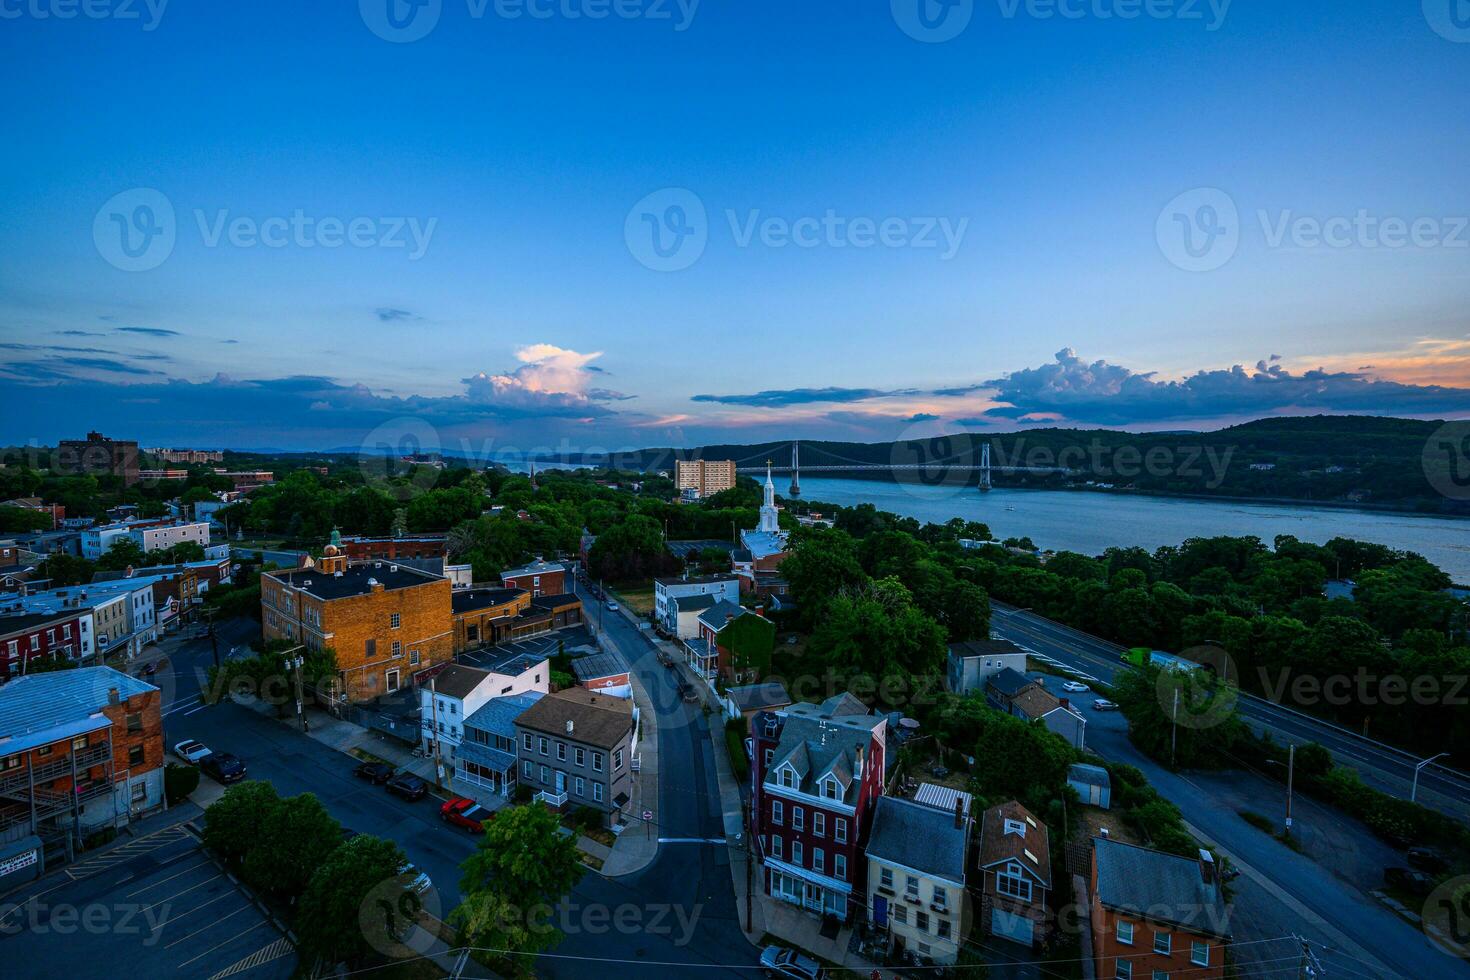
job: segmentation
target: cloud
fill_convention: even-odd
[[[1069,347],[1057,352],[1053,363],[1017,371],[986,383],[995,389],[996,406],[983,414],[991,420],[1034,421],[1041,417],[1107,425],[1146,424],[1171,420],[1249,417],[1304,411],[1406,415],[1441,415],[1470,411],[1470,388],[1408,384],[1355,371],[1330,371],[1318,367],[1294,374],[1279,362],[1263,359],[1249,369],[1238,364],[1228,369],[1202,370],[1182,380],[1156,380],[1156,372],[1139,372],[1102,360],[1087,362]]]
[[[130,326],[125,326],[116,328],[115,332],[131,333],[157,337],[166,337],[183,336],[179,331],[161,328]]]
[[[825,387],[769,390],[748,394],[723,395],[701,394],[692,396],[691,400],[697,402],[760,407],[779,407],[819,403],[849,403],[881,398],[916,394],[914,389],[887,390],[860,388]]]
[[[380,322],[391,322],[405,320],[419,320],[423,318],[407,310],[387,307],[379,307],[373,313]]]
[[[12,342],[0,343],[0,349],[33,352],[95,353],[106,354],[113,354],[118,353],[109,349],[60,345],[40,345]]]
[[[941,417],[935,414],[919,412],[909,416],[908,421],[914,423],[936,421]]]
[[[56,331],[57,334],[65,336],[88,336],[97,337],[106,336],[105,332],[89,331],[76,329],[68,330]]]
[[[240,342],[235,339],[226,339],[221,341],[222,344],[237,344]]]
[[[69,356],[54,359],[55,361],[72,367],[135,375],[161,375],[160,371],[148,369],[106,358]]]
[[[530,412],[537,411],[564,417],[580,414],[590,417],[609,414],[611,410],[601,403],[628,399],[635,396],[591,385],[590,362],[602,356],[602,352],[582,353],[542,343],[523,347],[515,353],[522,365],[511,371],[493,375],[482,372],[463,380],[470,403],[489,406],[508,411]]]

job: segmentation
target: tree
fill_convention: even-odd
[[[200,779],[200,771],[196,766],[173,763],[169,763],[165,768],[164,777],[166,798],[170,806],[176,805],[190,795],[198,786]]]
[[[227,862],[238,867],[259,841],[261,827],[281,802],[271,783],[250,780],[228,788],[221,797],[207,808],[204,815],[205,824],[202,837],[205,844],[217,853]]]
[[[990,606],[989,597],[983,589],[969,582],[957,581],[948,586],[943,603],[943,620],[950,642],[989,638]]]
[[[335,848],[312,876],[298,904],[294,924],[303,961],[316,960],[327,966],[343,962],[357,966],[375,952],[395,948],[406,920],[415,918],[422,906],[402,871],[407,867],[407,858],[395,842],[360,834]]]
[[[60,587],[87,583],[91,581],[97,565],[86,559],[70,555],[63,552],[53,552],[47,556],[38,569],[39,576],[49,580],[51,587]]]
[[[719,634],[719,644],[730,650],[733,670],[740,675],[751,671],[758,679],[769,671],[774,647],[776,630],[773,623],[759,615],[742,615],[729,622]]]
[[[537,910],[553,905],[576,885],[585,871],[573,838],[560,833],[555,815],[544,806],[532,805],[505,809],[487,824],[476,849],[461,865],[463,902],[450,917],[470,945],[532,953],[551,946],[559,939],[559,932]]]
[[[104,570],[121,570],[130,567],[144,567],[147,562],[142,546],[130,537],[121,536],[114,539],[109,547],[96,563],[98,568]]]
[[[48,512],[12,506],[0,506],[0,533],[21,533],[51,529],[53,525],[52,515]]]
[[[665,548],[661,526],[648,517],[635,515],[628,518],[599,535],[590,550],[588,558],[591,574],[597,578],[615,582],[642,581],[661,575],[673,574],[678,571],[679,561]]]
[[[289,904],[302,895],[315,872],[341,843],[341,825],[325,808],[314,794],[304,793],[281,801],[267,813],[258,827],[256,844],[245,856],[242,869],[245,876],[254,886]]]

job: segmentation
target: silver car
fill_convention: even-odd
[[[821,966],[814,960],[789,949],[772,945],[763,950],[760,959],[761,968],[766,976],[794,978],[794,980],[819,980],[825,975]]]

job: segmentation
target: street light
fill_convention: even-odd
[[[1451,753],[1443,752],[1426,759],[1416,764],[1411,789],[1410,802],[1415,802],[1417,791],[1417,784],[1420,771],[1438,759],[1449,755]]]

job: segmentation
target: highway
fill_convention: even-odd
[[[1409,797],[1417,756],[1267,700],[1241,693],[1237,706],[1238,716],[1258,732],[1268,732],[1282,744],[1315,742],[1330,750],[1335,761],[1356,770],[1367,784],[1401,798]],[[998,636],[1111,684],[1117,671],[1134,669],[1120,660],[1123,647],[1024,610],[992,600],[992,631]],[[1416,801],[1458,819],[1470,819],[1470,775],[1432,764],[1420,773]]]

